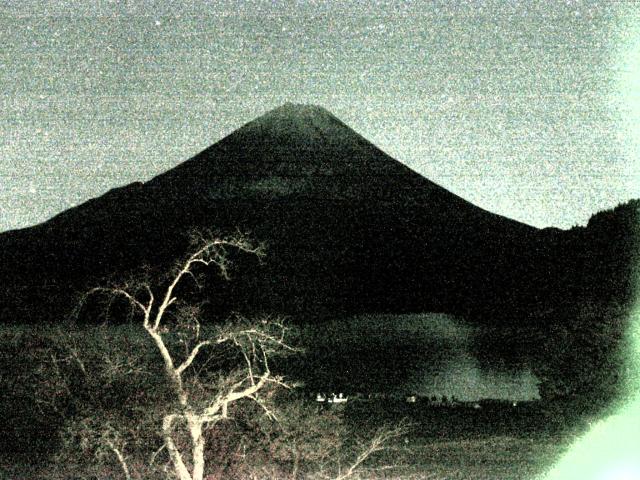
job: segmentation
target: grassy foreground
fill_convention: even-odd
[[[533,479],[544,472],[555,462],[570,443],[570,437],[543,435],[527,438],[507,436],[493,436],[473,439],[439,440],[413,435],[408,438],[396,441],[386,451],[372,459],[360,478],[382,479],[485,480],[520,480]],[[96,468],[93,472],[85,466],[69,466],[65,469],[39,462],[33,463],[34,459],[27,454],[4,454],[1,458],[0,474],[3,479],[56,479],[122,478],[122,473],[114,468],[111,472]]]
[[[2,357],[0,404],[4,425],[0,432],[0,478],[21,480],[38,479],[116,479],[125,478],[114,462],[98,463],[93,454],[78,452],[66,457],[64,463],[56,462],[55,451],[59,446],[60,433],[77,413],[79,402],[96,402],[99,395],[120,395],[125,403],[139,399],[139,390],[126,387],[128,381],[139,382],[147,377],[130,377],[129,366],[157,364],[152,354],[148,353],[147,338],[140,336],[136,326],[79,330],[65,336],[58,328],[47,329],[5,328],[0,339],[0,353]],[[512,408],[502,404],[475,409],[468,407],[436,407],[423,404],[407,404],[402,401],[349,401],[344,409],[334,411],[344,426],[347,439],[342,447],[345,459],[353,455],[348,438],[365,437],[382,424],[395,425],[405,419],[412,425],[409,433],[391,441],[385,450],[374,454],[363,466],[358,478],[516,480],[533,479],[550,468],[588,426],[589,419],[579,415],[576,420],[573,406],[533,403]],[[122,383],[104,385],[99,381],[89,390],[73,375],[67,390],[54,389],[48,383],[57,368],[67,367],[72,375],[75,363],[52,363],[51,355],[67,355],[70,347],[86,354],[86,367],[98,375],[105,366],[105,352],[114,356],[109,361],[116,361],[121,353],[137,352],[136,363],[127,364]],[[212,468],[207,480],[227,478],[292,478],[288,475],[279,476],[268,455],[262,455],[257,470],[248,465],[242,476],[229,477],[229,471]],[[97,416],[120,412],[124,404],[114,400],[95,412]],[[74,395],[75,409],[68,407],[69,388]],[[307,395],[307,412],[313,412],[316,406]],[[157,400],[152,396],[139,400],[143,406]],[[58,403],[51,404],[52,395],[59,396]],[[59,418],[54,417],[63,407],[67,408]],[[151,392],[151,382],[144,385]],[[255,472],[255,476],[249,477],[247,472]]]

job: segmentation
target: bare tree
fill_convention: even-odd
[[[122,297],[129,303],[133,314],[141,318],[144,329],[152,341],[162,361],[165,380],[174,397],[174,406],[162,415],[161,424],[163,447],[168,454],[173,475],[180,480],[203,480],[205,472],[205,454],[206,442],[205,429],[229,417],[229,406],[241,400],[250,400],[257,403],[268,417],[275,417],[274,412],[260,394],[268,385],[288,387],[281,377],[272,374],[269,359],[274,354],[293,350],[285,341],[285,328],[280,318],[267,317],[251,322],[241,317],[224,326],[217,328],[213,334],[204,335],[200,323],[200,307],[180,302],[178,290],[181,284],[191,280],[200,289],[203,269],[215,267],[224,278],[228,278],[228,250],[233,249],[262,257],[263,250],[243,237],[221,239],[199,234],[192,254],[177,264],[158,295],[149,281],[138,281],[119,286],[94,288],[88,292],[85,299],[96,294],[105,294],[111,299]],[[222,347],[232,347],[238,353],[242,367],[219,377],[214,381],[201,379],[196,368],[218,355]],[[133,478],[122,444],[115,441],[113,435],[104,435],[104,444],[110,449],[120,465],[127,480]],[[187,446],[176,439],[186,433],[188,439]]]
[[[269,450],[269,459],[289,468],[280,470],[277,474],[272,474],[273,470],[259,473],[255,478],[279,478],[327,480],[342,480],[362,478],[371,478],[382,470],[388,470],[397,467],[390,465],[380,465],[380,458],[376,458],[378,453],[390,448],[391,444],[410,433],[412,427],[407,421],[402,420],[393,425],[387,424],[374,429],[370,425],[356,431],[345,422],[344,409],[320,408],[314,403],[279,398],[276,406],[278,410],[278,422],[270,422],[261,427],[268,436],[268,442],[259,442],[253,449],[256,453],[262,448]],[[294,392],[280,392],[279,396],[292,397]],[[259,464],[268,462],[253,462]]]
[[[411,426],[407,421],[403,420],[396,425],[384,425],[372,432],[370,437],[357,440],[356,445],[349,449],[352,453],[346,456],[336,452],[327,456],[328,460],[308,477],[320,480],[340,480],[370,478],[383,471],[397,468],[397,465],[379,465],[367,468],[366,464],[371,462],[372,458],[378,453],[389,449],[391,442],[406,436],[411,430]]]
[[[332,476],[332,480],[344,480],[361,477],[364,471],[363,466],[370,458],[377,453],[387,449],[391,441],[405,436],[409,431],[409,425],[404,421],[394,427],[385,426],[378,429],[370,440],[366,441],[362,444],[356,457],[349,462],[346,468],[341,467],[338,471],[337,475]],[[377,471],[386,470],[393,467],[385,465],[373,469]]]
[[[65,420],[64,447],[59,460],[71,460],[70,451],[92,454],[101,461],[95,468],[118,468],[126,480],[163,477],[181,480],[204,480],[215,464],[220,474],[228,468],[241,468],[247,478],[274,472],[274,461],[290,465],[292,479],[302,474],[310,478],[345,479],[360,477],[366,470],[363,465],[392,440],[404,434],[404,427],[381,429],[367,440],[350,442],[348,450],[341,448],[349,435],[335,424],[304,413],[295,401],[282,403],[274,394],[278,389],[293,387],[272,372],[270,363],[274,356],[298,352],[285,342],[286,329],[281,318],[264,316],[253,321],[237,315],[225,324],[201,324],[202,306],[189,301],[189,288],[202,289],[206,279],[206,272],[212,270],[229,279],[230,253],[234,250],[261,257],[264,250],[241,236],[225,239],[203,234],[194,237],[192,252],[180,261],[158,282],[149,274],[124,283],[90,289],[79,304],[77,314],[89,300],[99,297],[107,301],[106,313],[118,311],[119,298],[129,307],[131,327],[114,329],[105,324],[96,331],[59,330],[49,364],[50,380],[43,392],[56,395],[42,395],[48,411],[74,412],[71,420]],[[229,453],[238,447],[245,448],[242,426],[265,417],[272,421],[256,423],[258,430],[273,428],[274,436],[257,436],[252,450],[266,452],[264,457],[239,457]],[[107,398],[118,398],[120,403],[113,406]],[[235,423],[221,423],[235,416]]]

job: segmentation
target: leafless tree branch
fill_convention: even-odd
[[[270,418],[276,416],[256,394],[268,384],[287,386],[283,379],[273,377],[269,365],[269,355],[277,351],[295,351],[284,342],[285,328],[279,319],[265,318],[256,325],[241,317],[237,318],[235,324],[219,331],[218,335],[200,341],[199,308],[184,308],[176,313],[172,307],[178,303],[177,290],[180,283],[187,278],[191,278],[199,289],[201,285],[193,268],[215,266],[223,278],[228,278],[228,250],[233,249],[262,257],[263,246],[255,245],[242,235],[223,239],[196,234],[194,238],[198,245],[185,260],[177,264],[160,295],[156,297],[148,282],[114,287],[97,287],[87,292],[85,298],[95,294],[108,294],[111,298],[122,297],[142,316],[142,325],[152,340],[162,359],[166,378],[178,402],[179,408],[165,415],[162,424],[164,447],[168,453],[175,476],[180,480],[202,480],[204,473],[204,453],[205,441],[202,432],[207,425],[228,417],[228,405],[243,399],[251,400],[257,403]],[[221,385],[214,399],[203,406],[191,398],[194,383],[186,384],[183,376],[205,349],[214,348],[226,343],[239,349],[245,363],[244,374],[235,382]],[[183,360],[179,362],[171,351],[165,338],[172,330],[166,321],[168,314],[178,319],[178,325],[192,329],[191,338],[179,333],[178,338],[185,348]],[[174,440],[174,431],[179,427],[188,430],[191,448],[190,456],[192,467],[189,471],[183,452]],[[128,479],[130,478],[122,452],[111,443],[110,447],[122,465]]]

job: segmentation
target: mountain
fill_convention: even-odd
[[[287,104],[252,121],[189,160],[147,182],[123,186],[62,213],[35,227],[0,234],[0,274],[5,287],[0,297],[0,322],[58,321],[72,309],[77,293],[107,278],[119,279],[145,265],[162,270],[188,249],[188,231],[206,227],[223,234],[239,230],[268,245],[265,265],[254,265],[251,259],[237,258],[237,277],[230,285],[212,280],[211,309],[269,310],[306,318],[365,313],[441,311],[461,315],[489,325],[523,322],[524,314],[558,297],[558,289],[578,297],[585,290],[571,276],[577,261],[574,251],[586,237],[558,230],[541,230],[480,209],[397,162],[321,107]],[[563,277],[569,284],[562,285],[554,279]]]

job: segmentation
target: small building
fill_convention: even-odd
[[[322,393],[317,393],[316,398],[316,402],[323,403],[333,404],[337,404],[346,403],[349,397],[341,393],[337,394],[333,393],[329,395]]]
[[[348,397],[343,395],[343,393],[339,393],[337,396],[334,392],[328,399],[328,403],[338,404],[341,403],[346,403],[348,399]]]

